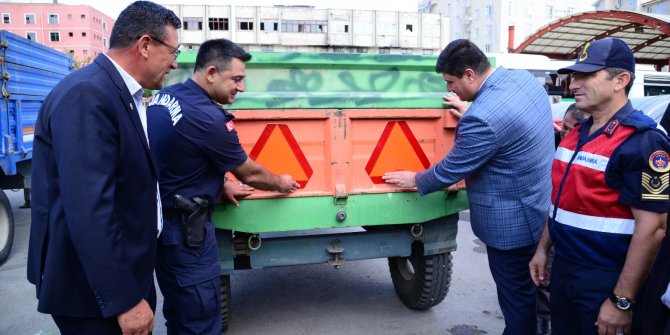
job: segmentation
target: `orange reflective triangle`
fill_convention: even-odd
[[[388,122],[367,164],[365,169],[374,184],[383,184],[382,175],[387,172],[405,170],[410,171],[420,171],[428,168],[430,163],[408,125],[406,121],[393,121]]]
[[[287,125],[283,124],[268,124],[263,131],[250,153],[250,158],[262,165],[275,174],[289,174],[304,188],[312,175],[313,171],[293,135]]]

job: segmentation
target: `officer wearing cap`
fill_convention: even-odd
[[[230,171],[240,180],[256,188],[286,193],[294,192],[300,185],[289,175],[275,175],[248,157],[239,142],[232,115],[219,104],[233,104],[237,93],[244,92],[245,64],[252,56],[236,44],[226,39],[215,39],[204,42],[198,50],[193,76],[185,82],[164,88],[150,101],[147,116],[149,140],[160,171],[160,190],[165,223],[158,245],[156,276],[164,297],[163,309],[168,334],[220,334],[223,326],[221,320],[220,269],[214,227],[209,216],[209,210],[231,182],[225,182],[224,174]],[[204,213],[204,230],[197,220],[190,219]],[[204,206],[192,212],[185,211],[192,207]],[[179,204],[187,204],[184,209]]]
[[[638,292],[643,284],[660,242],[665,234],[666,213],[670,207],[669,195],[670,185],[670,142],[650,118],[632,108],[628,95],[634,79],[635,64],[634,55],[623,40],[608,38],[585,44],[575,64],[559,70],[559,74],[571,74],[570,89],[574,92],[577,108],[591,114],[590,118],[580,122],[559,145],[552,167],[552,194],[549,218],[534,256],[529,265],[532,279],[538,285],[550,279],[545,271],[547,250],[554,243],[555,255],[551,275],[551,313],[553,334],[631,334],[632,315]]]

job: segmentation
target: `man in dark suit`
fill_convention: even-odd
[[[98,56],[93,63],[64,78],[51,92],[39,113],[36,128],[32,166],[33,200],[28,266],[28,280],[36,286],[39,312],[51,314],[62,334],[146,334],[152,331],[156,297],[153,275],[155,265],[157,236],[162,228],[157,199],[157,170],[149,150],[146,134],[146,113],[141,101],[143,89],[159,89],[169,71],[177,66],[179,18],[170,10],[148,1],[137,1],[126,8],[120,15],[112,31],[109,52]]]

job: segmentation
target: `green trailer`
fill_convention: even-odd
[[[452,254],[456,247],[458,213],[468,208],[466,195],[462,184],[455,189],[421,196],[413,189],[403,189],[385,184],[381,178],[384,172],[400,170],[423,170],[440,161],[453,146],[457,120],[442,106],[445,84],[441,76],[434,72],[435,56],[319,53],[253,53],[253,58],[246,66],[245,92],[238,95],[234,104],[228,107],[235,115],[235,125],[242,145],[252,158],[275,173],[289,173],[302,185],[301,190],[290,195],[256,191],[254,195],[239,201],[240,207],[222,204],[214,208],[213,219],[216,227],[221,270],[223,309],[223,327],[227,328],[230,309],[230,277],[235,271],[304,264],[326,263],[338,269],[350,261],[387,257],[393,285],[401,301],[409,308],[423,310],[438,304],[446,297],[451,280]],[[179,68],[170,75],[169,84],[185,80],[192,75],[196,52],[186,50],[178,58]]]

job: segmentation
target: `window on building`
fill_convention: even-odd
[[[491,46],[490,44],[486,44],[485,47],[485,52],[491,52]]]
[[[288,32],[311,33],[323,33],[327,32],[327,26],[328,22],[319,20],[282,20],[282,32]],[[261,30],[263,30],[263,26],[261,26]]]
[[[413,25],[409,24],[407,24],[405,30],[409,32],[412,32],[413,30]]]
[[[487,5],[485,9],[486,15],[487,16],[491,17],[493,13],[492,9],[492,5]]]
[[[183,21],[183,29],[186,30],[201,30],[203,29],[202,25],[202,21],[203,21],[202,17],[184,17],[182,23]]]
[[[615,0],[615,1],[614,5],[616,9],[620,9],[621,8],[622,2],[621,0]]]
[[[334,47],[333,49],[333,53],[334,52],[342,53],[347,51],[345,47]]]
[[[107,31],[107,24],[106,22],[102,22],[102,25],[103,31]]]
[[[68,32],[68,36],[71,37],[73,37],[74,33],[73,35],[73,32]]]
[[[572,7],[568,7],[566,10],[566,15],[571,15],[573,14],[575,9]]]
[[[479,19],[480,15],[480,10],[478,9],[476,9],[474,13],[474,19],[477,20]]]
[[[103,38],[103,47],[106,48],[108,47],[107,43],[107,39],[105,38]]]
[[[401,49],[401,54],[406,55],[410,55],[412,54],[412,50],[408,48],[405,48]]]
[[[228,18],[216,18],[210,17],[209,20],[209,30],[225,31],[229,30],[229,23]]]
[[[527,18],[532,18],[533,5],[528,3],[527,2],[524,9],[524,13],[526,17]]]
[[[60,36],[59,32],[50,32],[50,41],[53,42],[59,42],[60,40]]]
[[[74,50],[69,50],[68,54],[69,53],[71,55],[75,54],[74,53]]]
[[[26,37],[27,39],[32,41],[36,41],[36,32],[26,32]]]
[[[332,21],[331,23],[333,27],[333,32],[336,33],[348,33],[349,31],[349,25],[346,23],[342,21]]]
[[[548,19],[553,19],[554,17],[554,10],[553,6],[549,5],[547,5],[545,11],[545,18]]]
[[[653,13],[653,9],[652,6],[647,6],[646,8],[646,12],[649,13]]]
[[[254,29],[253,26],[253,19],[247,18],[238,18],[238,25],[237,30],[240,31],[251,31]]]
[[[479,39],[480,37],[480,30],[479,28],[475,28],[474,31],[475,39]]]
[[[390,48],[379,48],[379,54],[390,54]]]
[[[357,49],[356,47],[356,52],[359,53],[368,53],[368,48],[364,47],[358,47]]]
[[[84,50],[81,52],[85,55],[89,54],[88,53],[88,50]]]
[[[81,14],[80,17],[81,19],[85,19],[86,17],[86,15],[85,14]]]
[[[423,51],[423,55],[432,55],[434,51],[431,49],[424,49]]]
[[[83,37],[87,37],[87,33],[86,32],[82,32],[81,35]]]
[[[59,18],[58,14],[49,14],[48,17],[48,23],[51,24],[58,24],[59,22]]]
[[[490,38],[492,35],[492,25],[486,25],[485,28],[485,36]]]
[[[72,20],[73,18],[72,14],[67,14],[67,18],[68,20]]]
[[[262,20],[260,23],[260,30],[263,31],[278,31],[279,29],[279,24],[277,20]]]
[[[510,17],[514,17],[515,15],[515,2],[511,1],[508,2],[507,11],[507,16]]]
[[[35,15],[33,14],[25,14],[25,23],[28,24],[35,24]]]
[[[2,13],[2,19],[4,24],[10,24],[10,14],[8,13]]]
[[[271,52],[274,51],[273,46],[274,45],[261,45],[261,51],[267,52]]]

